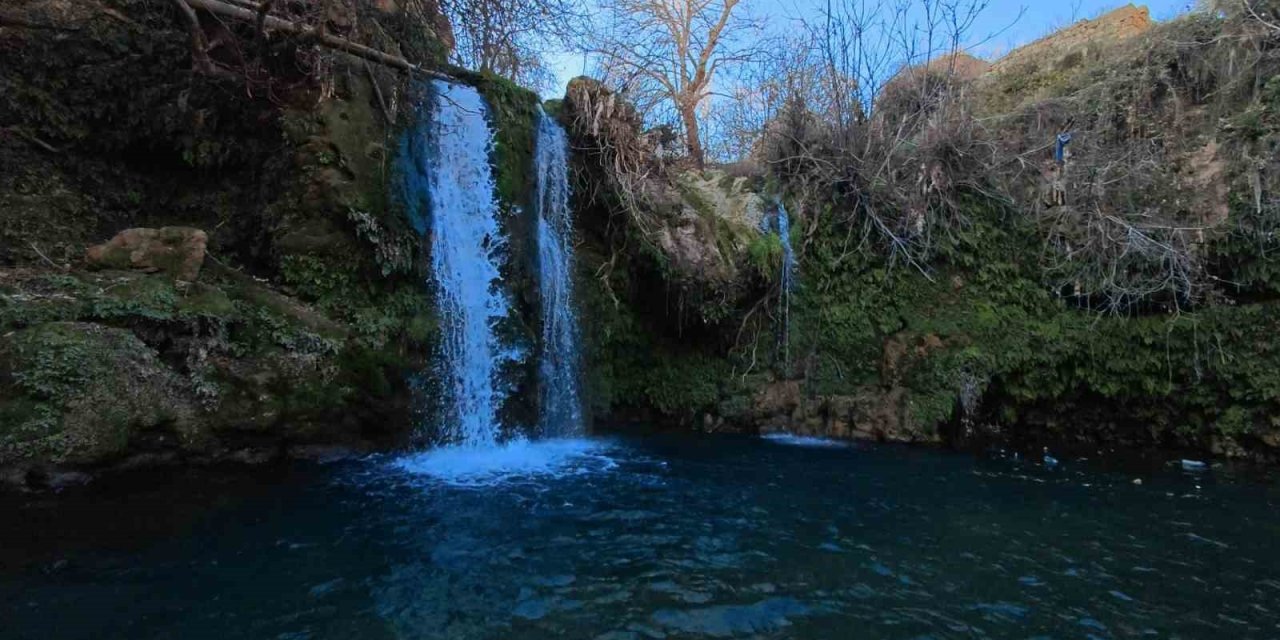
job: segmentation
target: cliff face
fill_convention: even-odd
[[[939,96],[957,86],[971,102],[926,121],[933,127],[884,158],[889,171],[869,181],[856,166],[832,188],[820,187],[812,168],[764,173],[737,166],[691,172],[663,152],[663,131],[644,132],[634,109],[589,80],[576,80],[558,111],[573,141],[579,286],[591,405],[601,423],[635,418],[710,430],[787,430],[838,437],[936,443],[1064,441],[1089,446],[1170,447],[1266,460],[1280,451],[1280,362],[1275,189],[1279,186],[1280,92],[1271,80],[1280,50],[1274,34],[1246,31],[1230,17],[1201,14],[1139,34],[1145,13],[1126,10],[1021,50],[977,78],[985,63],[957,58]],[[424,286],[426,257],[391,188],[397,136],[416,114],[405,76],[277,33],[258,45],[252,24],[201,22],[213,68],[194,73],[191,39],[175,11],[143,0],[86,3],[22,0],[0,16],[0,334],[0,466],[21,482],[37,479],[50,464],[103,465],[264,457],[328,445],[363,447],[404,441],[431,401],[431,381],[412,375],[427,368],[439,321]],[[514,342],[537,335],[528,228],[536,98],[508,82],[453,70],[486,95],[497,134],[493,157],[510,248],[502,273],[521,317],[502,330]],[[339,4],[327,23],[336,32],[429,67],[441,65],[445,44],[394,3]],[[528,367],[502,372],[516,392],[503,417],[513,425],[529,421],[534,401]],[[906,259],[877,241],[870,208],[907,243],[930,239],[929,251]],[[1064,129],[1076,133],[1065,175],[1053,174],[1052,142]],[[777,198],[790,210],[790,236],[764,230]],[[780,276],[784,242],[800,261],[794,287]],[[1120,290],[1120,302],[1101,315],[1094,307]],[[1061,188],[1068,197],[1046,204],[1045,188]],[[1114,238],[1130,238],[1127,251],[1112,252]],[[1133,220],[1176,222],[1155,230]]]
[[[630,104],[592,79],[575,78],[560,111],[574,148],[576,222],[579,236],[577,264],[587,368],[585,383],[592,409],[603,424],[632,419],[688,425],[703,418],[707,407],[716,403],[732,376],[732,364],[723,354],[733,346],[741,317],[764,293],[776,286],[778,248],[761,235],[762,220],[777,208],[764,197],[764,177],[734,166],[698,171],[672,161],[661,149],[662,131],[643,131],[641,119]]]
[[[1082,20],[1042,38],[1009,52],[992,63],[990,72],[996,74],[1007,72],[1029,64],[1052,65],[1067,57],[1078,55],[1090,47],[1107,47],[1115,45],[1147,32],[1154,25],[1148,7],[1129,4],[1092,19]]]
[[[24,0],[4,5],[0,28],[0,281],[0,466],[36,478],[46,463],[111,464],[159,460],[258,459],[319,444],[362,446],[404,439],[414,422],[406,376],[429,352],[435,320],[422,284],[420,241],[398,211],[387,187],[393,138],[409,91],[402,75],[274,32],[257,41],[251,24],[209,19],[201,24],[214,71],[195,72],[190,35],[170,4],[134,0],[94,3]],[[334,4],[326,20],[331,33],[360,38],[427,66],[440,64],[443,47],[397,7]],[[168,270],[167,254],[145,255],[163,242],[145,228],[188,228],[201,241],[182,250],[187,267]],[[86,257],[86,249],[122,231],[141,228],[115,248]],[[149,237],[151,250],[126,243]]]
[[[1152,26],[1144,10],[1129,7],[1018,50],[983,74],[957,74],[933,85],[941,103],[923,105],[929,117],[903,118],[904,130],[921,129],[866,167],[849,161],[833,184],[821,183],[824,168],[847,158],[823,156],[823,126],[797,126],[783,134],[808,144],[804,154],[783,154],[765,184],[788,204],[799,265],[798,284],[786,299],[768,278],[756,281],[729,305],[705,297],[692,309],[651,301],[675,289],[675,279],[650,276],[621,240],[589,242],[602,269],[590,272],[612,295],[587,314],[599,325],[591,376],[612,382],[601,409],[708,430],[785,430],[833,437],[940,443],[1156,448],[1271,461],[1280,455],[1280,391],[1277,298],[1275,191],[1280,170],[1271,159],[1280,134],[1274,76],[1280,65],[1280,39],[1241,15],[1200,13]],[[888,90],[881,114],[922,108],[915,92],[896,102]],[[853,134],[865,148],[875,148],[876,117]],[[1073,134],[1061,166],[1054,159],[1054,143],[1063,132]],[[704,333],[677,317],[715,317]],[[812,114],[771,126],[771,131],[820,119]],[[588,207],[582,225],[600,218]],[[672,253],[658,245],[660,263]]]

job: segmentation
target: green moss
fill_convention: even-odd
[[[543,111],[550,117],[559,120],[564,116],[564,103],[563,99],[550,99],[543,102]]]
[[[192,283],[177,304],[177,310],[180,317],[189,318],[210,318],[222,320],[229,320],[235,318],[236,310],[234,303],[224,290],[218,287],[199,283]]]
[[[0,463],[32,458],[83,462],[96,461],[123,452],[134,432],[159,425],[183,423],[185,403],[171,373],[156,358],[154,353],[127,331],[82,323],[53,322],[26,329],[8,336],[0,344],[0,413],[12,421],[0,433]]]
[[[91,313],[94,317],[109,318],[128,316],[136,316],[156,320],[170,320],[174,318],[178,309],[179,295],[173,282],[166,278],[158,277],[130,277],[103,288],[101,294],[91,299]]]
[[[780,237],[773,233],[754,236],[748,245],[746,254],[749,262],[752,267],[760,277],[767,281],[773,281],[778,275],[783,259],[784,248]]]
[[[82,314],[83,298],[90,288],[81,281],[73,276],[49,275],[35,277],[28,280],[7,283],[0,291],[0,331],[12,330],[46,322],[75,319]]]
[[[589,400],[594,410],[605,414],[621,408],[653,408],[670,418],[689,419],[696,411],[713,411],[721,398],[737,389],[730,362],[708,345],[699,345],[666,338],[630,304],[628,274],[621,269],[614,270],[612,278],[602,279],[595,276],[601,265],[598,254],[580,254],[577,287],[583,306],[583,339],[590,370],[585,377]]]
[[[459,79],[475,87],[484,98],[489,110],[490,125],[495,134],[493,163],[499,198],[510,204],[522,204],[528,201],[533,181],[533,160],[536,141],[538,109],[541,103],[537,94],[497,75],[488,72],[480,73],[455,68],[451,70]]]
[[[18,364],[13,373],[13,380],[22,392],[39,401],[58,401],[66,398],[91,381],[94,374],[98,372],[97,345],[87,338],[86,334],[74,325],[59,323],[49,323],[17,334],[13,340],[11,356]]]
[[[985,402],[985,415],[1017,431],[1046,431],[1059,437],[1170,444],[1203,448],[1216,436],[1271,438],[1273,427],[1258,417],[1275,413],[1280,390],[1280,349],[1267,337],[1280,327],[1280,315],[1273,304],[1214,306],[1176,316],[1102,317],[1071,307],[1038,284],[1032,229],[974,200],[973,225],[942,248],[929,277],[908,269],[888,270],[875,256],[843,256],[835,239],[818,238],[800,265],[803,284],[793,303],[793,353],[812,354],[806,389],[813,395],[846,395],[863,385],[895,385],[910,391],[911,420],[919,430],[934,430],[956,418],[962,389],[968,384]],[[1079,412],[1079,418],[1062,425],[1056,417]]]

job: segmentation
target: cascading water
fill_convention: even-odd
[[[581,434],[583,422],[580,388],[580,359],[579,336],[573,292],[572,228],[569,205],[570,194],[567,157],[568,143],[564,130],[551,118],[540,112],[536,150],[538,267],[543,327],[540,371],[543,435],[566,436]]]
[[[779,277],[779,311],[781,320],[780,343],[782,347],[784,367],[789,367],[789,331],[790,325],[789,314],[790,300],[794,285],[795,258],[791,240],[788,214],[782,202],[778,201],[775,215],[765,217],[763,224],[766,231],[774,231],[778,234],[782,248],[782,261]]]
[[[521,437],[500,440],[499,408],[507,394],[496,378],[503,368],[521,356],[501,346],[495,326],[510,316],[510,307],[501,287],[499,264],[505,249],[490,159],[494,139],[485,117],[487,108],[482,97],[471,87],[433,82],[419,123],[403,141],[401,170],[409,212],[418,230],[431,240],[433,286],[439,301],[442,359],[440,377],[445,397],[439,444],[453,445],[398,458],[394,465],[406,471],[456,485],[481,486],[534,475],[576,473],[610,468],[607,442],[559,439],[533,442]],[[573,310],[571,236],[566,135],[552,119],[540,117],[537,151],[537,237],[543,320],[543,356],[540,364],[543,435],[577,436],[584,430],[580,391],[578,328]]]
[[[446,399],[441,422],[441,443],[476,448],[496,446],[499,431],[498,408],[503,399],[494,378],[504,359],[511,357],[500,349],[494,325],[509,315],[509,303],[498,285],[500,253],[504,243],[497,217],[498,211],[490,159],[494,136],[486,120],[487,107],[481,95],[472,87],[433,80],[428,91],[431,101],[421,107],[430,110],[404,138],[402,174],[409,213],[420,233],[430,237],[431,269],[440,312],[442,363],[441,377]]]

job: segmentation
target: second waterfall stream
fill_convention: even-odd
[[[573,288],[573,260],[572,227],[568,173],[568,144],[564,129],[553,119],[540,111],[536,152],[538,273],[543,327],[540,372],[542,434],[550,436],[580,435],[584,430],[580,386],[581,351]]]

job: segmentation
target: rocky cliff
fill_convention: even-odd
[[[778,121],[768,131],[811,146],[763,165],[691,169],[669,152],[666,131],[646,131],[635,109],[595,81],[576,79],[563,102],[546,106],[566,124],[574,149],[577,262],[589,397],[598,426],[634,419],[708,430],[789,431],[846,438],[961,444],[989,441],[1170,448],[1270,461],[1280,450],[1280,365],[1276,206],[1280,41],[1238,15],[1201,13],[1144,30],[1141,11],[1126,10],[1033,45],[983,74],[984,62],[952,56],[944,66],[959,69],[927,95],[959,101],[923,104],[916,92],[881,105],[903,129],[875,115],[851,134],[872,151],[887,130],[915,130],[875,158],[878,174],[854,163],[829,183],[824,168],[839,165],[815,113]],[[317,45],[304,34],[199,14],[197,37],[174,8],[143,0],[92,3],[22,0],[0,12],[0,348],[0,464],[9,480],[37,484],[58,468],[242,459],[406,442],[432,400],[430,365],[438,320],[425,285],[427,256],[393,189],[396,140],[419,114],[407,66],[477,85],[489,104],[496,136],[493,154],[508,246],[502,272],[519,317],[501,330],[513,342],[537,335],[528,221],[536,97],[497,78],[444,67],[448,36],[438,19],[388,3],[332,3],[328,14],[280,14],[376,49],[401,62],[382,64]],[[502,417],[513,425],[529,421],[533,405],[528,366],[502,372],[515,392]],[[1075,134],[1063,163],[1053,161],[1053,141]],[[794,282],[782,273],[786,247],[799,260]]]
[[[1017,48],[1000,57],[991,66],[990,73],[998,74],[1015,70],[1028,64],[1053,65],[1065,58],[1082,55],[1089,48],[1097,49],[1110,47],[1147,32],[1153,25],[1149,9],[1144,6],[1129,4],[1105,13],[1095,18],[1081,20],[1026,45]]]
[[[784,138],[761,191],[787,203],[801,273],[786,313],[775,281],[744,278],[733,296],[701,297],[691,307],[670,303],[681,277],[643,265],[674,263],[672,248],[635,242],[635,235],[592,236],[587,246],[600,254],[587,274],[604,300],[593,306],[592,378],[610,383],[600,408],[707,430],[782,430],[836,437],[972,445],[985,443],[1178,450],[1200,454],[1274,461],[1280,451],[1280,405],[1277,295],[1273,195],[1277,173],[1270,151],[1278,137],[1274,88],[1280,53],[1276,35],[1236,12],[1200,12],[1154,26],[1143,9],[1127,7],[1016,51],[985,74],[959,74],[932,85],[934,101],[888,100],[866,126],[847,133],[872,152],[870,167],[837,154],[818,113],[792,117],[769,128]],[[585,229],[611,219],[612,229],[628,229],[625,208],[586,205],[581,213]],[[1053,158],[1060,134],[1073,134],[1060,165]],[[902,117],[903,127],[876,127],[886,117]],[[908,139],[877,140],[877,135],[906,130]],[[751,250],[721,252],[746,264]]]
[[[199,49],[171,4],[133,0],[94,3],[25,0],[5,4],[0,25],[0,350],[0,463],[12,477],[38,479],[50,463],[109,465],[174,460],[258,459],[322,445],[365,446],[404,439],[414,421],[406,375],[429,353],[435,319],[423,286],[419,240],[399,213],[387,185],[395,132],[408,111],[409,86],[403,73],[320,47],[283,29],[256,33],[253,24],[201,14]],[[428,67],[441,64],[444,47],[417,16],[390,5],[332,3],[323,21],[328,33],[361,40]]]

